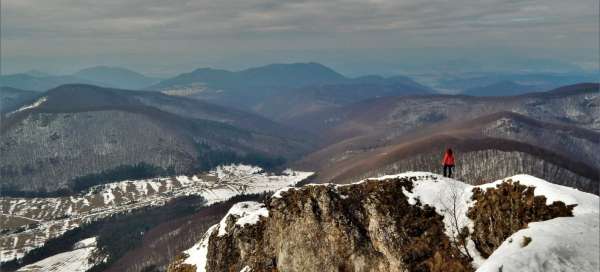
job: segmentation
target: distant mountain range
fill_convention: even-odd
[[[466,95],[477,96],[506,96],[517,95],[539,91],[543,91],[540,86],[532,85],[524,85],[520,84],[510,81],[503,81],[495,83],[489,85],[471,88],[465,90],[462,94]]]
[[[0,75],[0,86],[4,87],[8,87],[16,89],[28,90],[37,91],[45,91],[66,84],[73,84],[78,83],[83,84],[87,84],[104,85],[99,82],[95,82],[70,75],[60,76],[52,76],[54,75],[40,77],[31,75],[26,73],[20,73],[22,74]]]
[[[342,82],[308,86],[297,89],[285,91],[267,98],[252,108],[257,112],[275,120],[284,120],[314,112],[337,108],[342,106],[351,104],[362,100],[383,97],[414,95],[426,95],[435,94],[435,91],[414,81],[410,78],[398,76],[394,77],[386,78],[378,76],[366,76],[353,79],[347,79]]]
[[[442,73],[426,75],[412,75],[421,82],[427,82],[428,86],[416,82],[411,78],[400,76],[386,78],[375,75],[349,78],[319,63],[305,63],[273,64],[236,71],[207,68],[201,68],[166,79],[152,78],[126,68],[102,66],[87,68],[70,75],[52,75],[35,69],[23,73],[0,76],[0,86],[36,91],[44,91],[66,84],[89,84],[113,88],[159,91],[172,95],[188,96],[227,106],[232,106],[247,110],[256,110],[260,113],[269,114],[276,111],[269,108],[267,100],[272,98],[276,102],[283,95],[290,94],[296,96],[298,92],[318,89],[320,93],[328,93],[329,99],[337,92],[347,89],[351,96],[363,90],[359,97],[371,97],[417,94],[442,91],[477,96],[506,96],[546,90],[566,85],[597,80],[597,75],[589,73],[527,73],[523,72],[507,73],[465,72]],[[340,100],[347,99],[341,96]]]
[[[496,73],[482,72],[476,73],[472,72],[438,76],[434,81],[434,86],[441,89],[454,90],[459,93],[468,95],[481,96],[506,96],[522,94],[527,92],[544,91],[567,85],[577,84],[583,82],[598,82],[598,74],[581,72],[579,73],[522,73]]]
[[[248,88],[253,88],[257,87],[266,88],[294,88],[299,86],[342,81],[346,79],[344,76],[327,67],[317,63],[296,63],[292,64],[273,64],[260,67],[252,68],[236,72],[206,68],[197,69],[190,73],[182,74],[173,78],[165,80],[155,85],[149,87],[146,89],[167,90],[177,86],[186,86],[191,84],[200,83],[206,84],[208,87],[216,89],[230,89],[233,91],[242,91]]]
[[[598,84],[579,84],[546,92],[499,98],[484,98],[464,96],[417,96],[370,99],[334,109],[315,112],[281,121],[287,124],[299,126],[310,131],[320,132],[325,146],[297,162],[297,166],[317,171],[323,180],[345,182],[356,180],[372,175],[411,169],[439,170],[439,161],[445,148],[452,147],[460,154],[460,173],[470,173],[464,178],[473,182],[492,180],[507,173],[525,172],[546,178],[554,182],[598,193],[600,158],[591,151],[600,148],[600,96]]]
[[[296,63],[294,64],[275,64],[243,70],[236,72],[206,68],[198,69],[190,73],[182,74],[149,87],[146,89],[160,91],[171,94],[179,94],[201,99],[224,105],[245,109],[250,109],[260,102],[269,97],[289,90],[311,85],[339,82],[346,80],[344,76],[318,63]]]
[[[416,82],[409,78],[400,76],[385,78],[378,76],[367,76],[356,78],[348,78],[336,72],[332,69],[317,63],[295,63],[293,64],[273,64],[235,72],[205,68],[197,70],[168,79],[147,88],[149,90],[158,90],[169,94],[188,96],[224,105],[248,110],[252,110],[274,119],[280,118],[281,114],[295,114],[297,110],[319,108],[326,104],[333,106],[342,105],[367,98],[413,94],[432,94],[433,90]]]
[[[159,81],[122,68],[98,67],[86,69],[69,76],[44,75],[40,72],[3,76],[1,84],[20,86],[0,88],[0,104],[3,117],[0,145],[3,157],[0,163],[1,184],[12,190],[52,190],[69,187],[73,179],[110,171],[122,165],[130,166],[143,163],[176,173],[186,173],[221,162],[250,160],[268,164],[299,159],[293,165],[316,171],[326,181],[346,182],[390,169],[414,166],[432,171],[438,168],[436,154],[446,146],[454,146],[470,160],[463,167],[480,167],[475,164],[487,156],[497,157],[500,164],[518,160],[523,164],[507,166],[501,171],[491,166],[480,171],[468,171],[472,175],[464,179],[476,181],[510,175],[512,171],[522,171],[586,190],[594,190],[593,182],[600,179],[595,174],[600,168],[600,158],[591,151],[599,148],[597,134],[600,130],[598,84],[575,84],[549,91],[539,87],[574,79],[556,75],[548,76],[540,74],[486,76],[473,77],[469,84],[466,78],[445,79],[448,86],[466,88],[463,95],[441,95],[432,89],[404,76],[384,77],[374,75],[350,78],[318,63],[295,63],[291,64],[275,64],[238,71],[230,71],[204,68]],[[112,85],[139,87],[150,84],[143,92],[79,84],[63,84],[70,81],[101,82],[103,86]],[[56,85],[48,91],[35,92]]]
[[[0,76],[0,86],[9,87],[20,89],[38,91],[45,91],[66,84],[90,84],[107,87],[130,89],[141,89],[159,81],[159,79],[147,77],[141,74],[128,69],[117,67],[97,66],[95,67],[87,68],[79,71],[71,75],[52,75],[35,70],[24,73],[13,74]]]
[[[117,67],[97,66],[78,71],[72,76],[94,82],[100,82],[113,87],[127,89],[132,89],[134,90],[143,88],[156,83],[160,81],[160,79],[148,77],[134,71],[128,69]]]

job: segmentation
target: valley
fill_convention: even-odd
[[[237,195],[263,193],[294,185],[309,177],[312,173],[287,170],[278,175],[269,175],[260,168],[243,165],[219,166],[214,170],[202,175],[169,177],[116,182],[94,187],[87,191],[75,196],[52,198],[0,198],[0,205],[2,216],[0,243],[2,249],[0,257],[5,261],[24,256],[28,251],[40,246],[49,239],[58,237],[69,230],[100,219],[142,208],[163,205],[171,200],[190,195],[201,196],[206,206],[225,201]]]

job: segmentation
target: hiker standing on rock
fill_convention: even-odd
[[[452,171],[455,165],[455,160],[454,158],[452,149],[448,148],[445,153],[443,159],[442,163],[443,165],[443,173],[444,177],[452,177]]]

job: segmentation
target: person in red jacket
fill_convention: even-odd
[[[452,177],[452,169],[453,169],[455,165],[455,161],[452,149],[448,148],[445,153],[443,159],[442,163],[443,165],[443,173],[444,177]]]

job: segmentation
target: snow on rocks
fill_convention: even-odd
[[[475,267],[479,267],[478,271],[583,271],[600,271],[598,261],[600,257],[599,246],[599,197],[593,194],[583,192],[576,189],[551,183],[529,175],[522,174],[509,177],[491,183],[478,186],[473,186],[456,180],[425,172],[408,172],[403,174],[380,177],[376,179],[381,180],[392,178],[415,177],[413,192],[404,192],[409,199],[418,200],[422,203],[435,207],[438,212],[443,215],[447,233],[451,237],[456,237],[456,231],[467,225],[472,230],[472,222],[466,215],[468,209],[474,204],[471,198],[473,188],[479,187],[484,190],[488,188],[494,188],[499,184],[508,180],[517,181],[523,185],[535,187],[534,194],[546,196],[548,206],[555,201],[562,201],[567,205],[576,204],[573,211],[574,217],[557,218],[546,221],[530,223],[528,228],[514,234],[486,260],[478,254],[471,240],[469,239],[468,249],[474,259],[473,263]],[[531,237],[532,243],[525,247],[520,246],[523,236]]]
[[[593,194],[580,191],[574,188],[564,186],[551,183],[533,176],[521,174],[510,177],[487,184],[482,185],[477,187],[483,189],[496,187],[500,183],[507,180],[519,181],[523,185],[531,186],[535,187],[534,195],[541,195],[545,196],[547,200],[546,204],[550,205],[555,201],[563,201],[566,205],[577,204],[574,210],[575,217],[579,214],[598,213],[598,196]]]
[[[240,202],[233,205],[228,212],[220,222],[219,224],[218,235],[219,237],[223,236],[227,234],[227,220],[231,217],[233,217],[235,221],[235,225],[239,226],[250,225],[256,224],[260,219],[260,217],[268,217],[269,215],[268,209],[266,208],[264,204],[252,201],[245,202]]]
[[[468,246],[469,251],[474,259],[473,265],[481,272],[538,271],[600,271],[599,218],[599,197],[595,195],[572,188],[551,183],[529,175],[517,175],[479,186],[472,186],[456,180],[425,172],[410,172],[402,174],[382,177],[376,179],[383,180],[391,178],[412,177],[416,178],[412,192],[405,192],[406,196],[436,208],[438,212],[444,215],[444,221],[448,235],[454,235],[456,231],[465,226],[472,228],[472,222],[466,215],[467,210],[474,204],[471,200],[473,188],[478,187],[484,190],[488,188],[494,188],[499,184],[507,180],[517,181],[523,185],[535,187],[534,194],[546,196],[548,205],[556,201],[562,201],[567,205],[576,204],[573,211],[574,217],[565,217],[539,222],[530,223],[528,227],[515,233],[500,246],[487,260],[479,256],[471,240]],[[526,246],[522,246],[523,237],[531,238],[531,242]]]
[[[550,183],[544,180],[528,175],[517,175],[479,186],[475,186],[428,172],[408,172],[400,174],[384,176],[367,180],[378,180],[383,181],[396,178],[407,178],[413,182],[412,191],[402,190],[411,205],[419,204],[433,206],[444,218],[446,233],[449,237],[456,237],[463,226],[473,230],[473,221],[467,217],[468,210],[476,204],[472,199],[474,188],[494,188],[503,182],[510,180],[528,186],[535,187],[534,194],[546,196],[548,206],[556,201],[561,201],[568,205],[576,204],[573,210],[574,217],[560,217],[545,221],[530,223],[527,228],[517,231],[486,259],[480,255],[471,239],[467,239],[467,249],[473,258],[473,265],[479,272],[542,271],[600,271],[599,263],[600,257],[599,200],[598,196],[567,187]],[[206,246],[211,233],[218,232],[218,237],[226,234],[227,218],[233,215],[237,226],[257,223],[261,216],[268,217],[269,213],[263,205],[255,202],[244,202],[233,207],[219,224],[214,226],[197,245],[186,252],[189,256],[183,263],[195,264],[198,271],[205,271],[207,251]],[[282,198],[288,190],[302,190],[294,187],[284,187],[276,192],[272,198]],[[333,186],[337,188],[350,185],[312,184],[308,186]],[[365,182],[365,179],[354,184]]]
[[[550,183],[544,180],[527,175],[517,175],[504,180],[511,179],[525,185],[536,187],[534,195],[544,195],[547,199],[547,204],[557,201],[561,201],[568,205],[576,204],[573,211],[573,217],[560,217],[545,221],[530,223],[527,228],[516,232],[503,242],[479,268],[477,272],[516,271],[600,271],[600,202],[598,196],[571,188]],[[479,187],[486,188],[494,186],[503,180]]]
[[[252,201],[246,201],[234,204],[220,222],[208,229],[200,241],[191,248],[183,252],[188,256],[182,263],[196,266],[196,272],[202,272],[206,271],[208,244],[211,235],[216,231],[219,238],[227,234],[228,220],[233,217],[236,226],[252,225],[257,223],[261,217],[268,217],[269,213],[264,204]],[[241,270],[243,271],[251,271],[249,267],[246,269]]]
[[[219,225],[215,225],[209,228],[200,241],[191,248],[184,252],[188,257],[182,262],[185,264],[195,265],[197,272],[205,272],[206,270],[207,259],[208,249],[208,244],[210,236]]]

